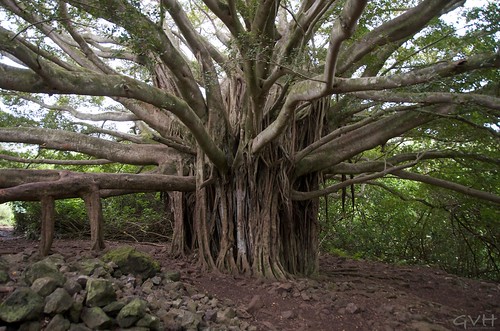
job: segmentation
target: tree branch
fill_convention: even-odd
[[[0,203],[11,201],[20,201],[40,200],[44,197],[49,196],[58,199],[81,197],[96,187],[100,190],[108,190],[112,189],[141,191],[147,192],[152,191],[195,191],[195,177],[189,177],[173,176],[153,174],[138,174],[80,173],[65,171],[56,171],[48,174],[50,178],[42,177],[48,173],[46,172],[38,174],[33,169],[30,174],[31,178],[38,177],[39,181],[29,183],[13,186],[13,181],[9,181],[10,176],[14,177],[25,176],[27,170],[0,170],[0,188]]]
[[[492,193],[482,191],[475,189],[456,183],[451,182],[446,180],[436,178],[425,175],[399,170],[391,173],[400,178],[415,181],[417,181],[455,191],[457,192],[484,200],[493,202],[500,205],[500,196],[496,195]]]
[[[337,63],[342,43],[353,35],[358,20],[363,12],[368,0],[349,0],[344,6],[339,18],[336,21],[332,30],[330,38],[330,44],[325,63],[324,75],[328,86],[332,85],[335,76]]]

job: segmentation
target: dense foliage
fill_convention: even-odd
[[[162,242],[171,239],[172,228],[170,211],[166,207],[164,195],[159,193],[140,193],[108,198],[103,200],[104,232],[107,240],[119,240],[149,242]],[[90,235],[90,226],[83,201],[79,199],[69,199],[56,201],[55,230],[57,238],[83,238],[88,239]],[[40,234],[40,226],[41,212],[40,203],[36,202],[13,202],[15,219],[15,231],[31,239],[38,239]]]

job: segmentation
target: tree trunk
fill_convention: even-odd
[[[45,196],[41,198],[42,217],[41,224],[41,237],[39,251],[40,256],[47,256],[50,250],[53,241],[55,220],[54,221],[55,211],[55,199],[51,196]]]
[[[96,187],[96,189],[89,192],[83,195],[90,223],[91,233],[91,249],[97,251],[101,250],[105,248],[103,229],[103,221],[102,206],[99,191]]]
[[[297,202],[289,200],[290,185],[284,163],[279,160],[269,160],[260,156],[253,162],[249,159],[231,174],[222,178],[215,184],[197,188],[196,212],[194,225],[200,262],[205,267],[269,278],[283,279],[293,275],[309,275],[317,270],[317,201]],[[303,185],[310,185],[312,178],[304,178],[300,181],[309,181]]]

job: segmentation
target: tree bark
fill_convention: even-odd
[[[83,195],[88,216],[90,222],[91,234],[91,249],[97,251],[101,250],[105,248],[104,237],[102,226],[103,222],[102,206],[98,189],[97,188]]]
[[[54,233],[55,199],[51,196],[44,196],[41,200],[42,213],[41,228],[41,237],[39,249],[40,256],[47,256],[50,250],[53,240]]]

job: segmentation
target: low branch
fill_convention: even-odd
[[[57,171],[40,173],[39,179],[49,179],[43,181],[27,182],[23,181],[24,184],[8,187],[9,181],[6,175],[16,175],[12,178],[19,178],[19,176],[24,176],[25,170],[16,170],[9,169],[5,170],[0,170],[0,187],[7,187],[0,190],[0,203],[11,201],[30,201],[41,200],[41,198],[48,196],[58,199],[81,197],[97,187],[100,190],[132,190],[138,192],[163,191],[194,191],[196,187],[195,178],[191,177],[174,176],[153,174],[121,174],[99,173],[80,173],[65,171]],[[31,171],[31,178],[37,177],[36,171]]]
[[[409,180],[416,181],[444,188],[458,192],[467,195],[478,198],[482,200],[490,201],[495,203],[500,204],[500,196],[492,193],[482,191],[475,189],[456,183],[451,182],[446,180],[436,178],[425,175],[414,173],[406,172],[408,171],[399,170],[391,173],[400,178]]]

